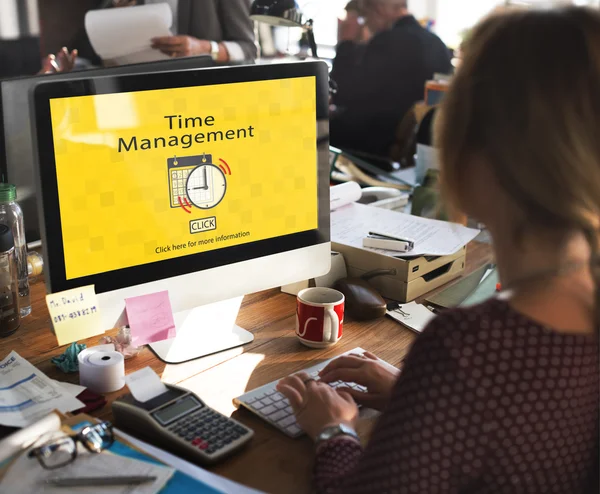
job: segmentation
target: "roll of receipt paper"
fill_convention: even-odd
[[[125,371],[124,358],[122,354],[116,351],[113,344],[94,346],[84,350],[78,355],[80,379],[80,384],[98,393],[107,393],[117,391],[124,387],[125,383]]]

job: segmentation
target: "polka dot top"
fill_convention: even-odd
[[[316,490],[321,493],[357,494],[362,493],[511,493],[598,493],[599,385],[598,339],[594,336],[558,334],[514,311],[505,301],[495,299],[473,308],[451,310],[435,318],[414,343],[386,410],[378,421],[365,451],[355,442],[338,436],[318,448],[314,472]]]

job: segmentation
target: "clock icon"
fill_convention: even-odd
[[[225,195],[227,187],[226,177],[222,170],[213,164],[208,163],[197,166],[189,174],[186,184],[186,190],[188,198],[193,205],[201,209],[210,209],[215,207],[221,202]]]

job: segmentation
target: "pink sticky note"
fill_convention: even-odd
[[[162,341],[176,336],[175,325],[171,306],[168,291],[163,291],[152,294],[129,298],[125,300],[127,316],[132,337],[132,345],[138,346],[154,342]]]

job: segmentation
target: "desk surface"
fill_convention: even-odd
[[[126,372],[130,373],[146,366],[153,368],[166,383],[177,384],[196,393],[212,407],[227,415],[232,415],[255,431],[255,437],[247,448],[210,470],[230,479],[267,492],[310,493],[310,473],[313,455],[312,442],[306,438],[290,439],[250,413],[244,410],[236,411],[232,403],[233,398],[255,388],[357,347],[363,347],[394,365],[399,366],[416,335],[388,318],[362,323],[346,320],[344,327],[344,336],[336,346],[322,350],[309,349],[300,344],[294,336],[295,314],[295,298],[274,289],[245,297],[237,324],[253,332],[255,339],[251,344],[183,364],[167,365],[158,360],[148,348],[144,348],[138,356],[126,362]],[[78,374],[64,375],[49,362],[51,358],[62,353],[66,347],[58,347],[55,339],[50,330],[50,319],[45,303],[45,288],[43,282],[32,285],[32,314],[23,321],[20,329],[13,335],[0,341],[0,358],[13,349],[50,377],[64,381],[77,382]],[[490,245],[473,242],[468,248],[466,273],[471,272],[491,259]],[[107,395],[109,404],[92,415],[108,420],[112,419],[110,402],[125,392],[126,389]],[[99,337],[83,341],[89,346],[97,345]]]

